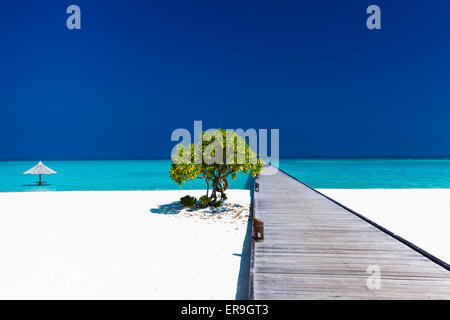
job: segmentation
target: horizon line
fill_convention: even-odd
[[[332,159],[450,159],[450,155],[437,155],[439,156],[431,155],[399,155],[391,156],[383,155],[381,156],[292,156],[280,157],[279,160],[288,159]],[[98,157],[88,158],[90,157],[82,158],[47,158],[39,157],[43,161],[127,161],[162,160],[166,160],[171,161],[170,157],[165,158],[161,157],[132,157],[128,158],[120,157]],[[0,162],[23,161],[38,161],[37,158],[30,158],[22,158],[0,159]]]

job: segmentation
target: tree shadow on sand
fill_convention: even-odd
[[[156,214],[179,214],[180,212],[183,208],[179,201],[176,201],[171,203],[160,205],[156,208],[154,208],[150,209],[150,212]]]
[[[232,204],[217,208],[205,207],[207,208],[200,207],[190,208],[183,208],[179,201],[176,201],[171,203],[160,205],[156,208],[150,209],[150,212],[156,214],[169,214],[171,215],[178,214],[184,209],[185,209],[189,212],[201,211],[206,214],[217,214],[227,212],[237,208],[242,208],[243,206],[239,204]]]

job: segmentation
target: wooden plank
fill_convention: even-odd
[[[266,176],[263,172],[258,179],[261,191],[255,192],[254,203],[254,216],[264,222],[265,241],[252,244],[252,258],[250,274],[251,298],[256,299],[450,299],[450,272],[413,249],[337,204],[280,171],[276,175]],[[379,268],[379,288],[374,288],[371,278],[370,268]]]

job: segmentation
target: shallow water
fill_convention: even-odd
[[[48,191],[127,190],[158,190],[181,189],[206,189],[205,181],[198,179],[188,182],[181,188],[169,178],[169,170],[171,162],[167,160],[104,160],[100,161],[45,161],[43,163],[58,173],[53,175],[44,175],[42,179],[48,183],[40,187],[35,184],[39,176],[22,174],[38,162],[22,161],[0,161],[0,192]],[[248,175],[239,174],[235,181],[229,180],[229,188],[236,189],[249,189],[251,182]]]
[[[335,188],[339,189],[344,188],[366,189],[375,188],[450,188],[450,159],[383,159],[375,158],[373,159],[280,159],[280,168],[307,184],[315,188]]]
[[[35,184],[39,177],[30,175],[22,175],[26,171],[38,163],[30,161],[0,161],[0,192],[49,191],[122,190],[158,190],[181,189],[205,189],[205,182],[199,179],[187,183],[181,188],[169,178],[170,160],[103,160],[101,161],[45,161],[46,165],[59,173],[42,177],[48,183],[40,187]],[[315,188],[353,188],[358,189],[381,188],[450,188],[450,159],[368,159],[280,159],[280,168],[307,184]],[[240,174],[235,181],[230,180],[230,189],[250,189],[253,180],[247,175]]]

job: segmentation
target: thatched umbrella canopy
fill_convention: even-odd
[[[54,171],[43,164],[41,160],[37,165],[25,172],[23,173],[26,174],[38,174],[39,176],[39,180],[38,185],[42,185],[42,174],[54,174],[58,173]]]

